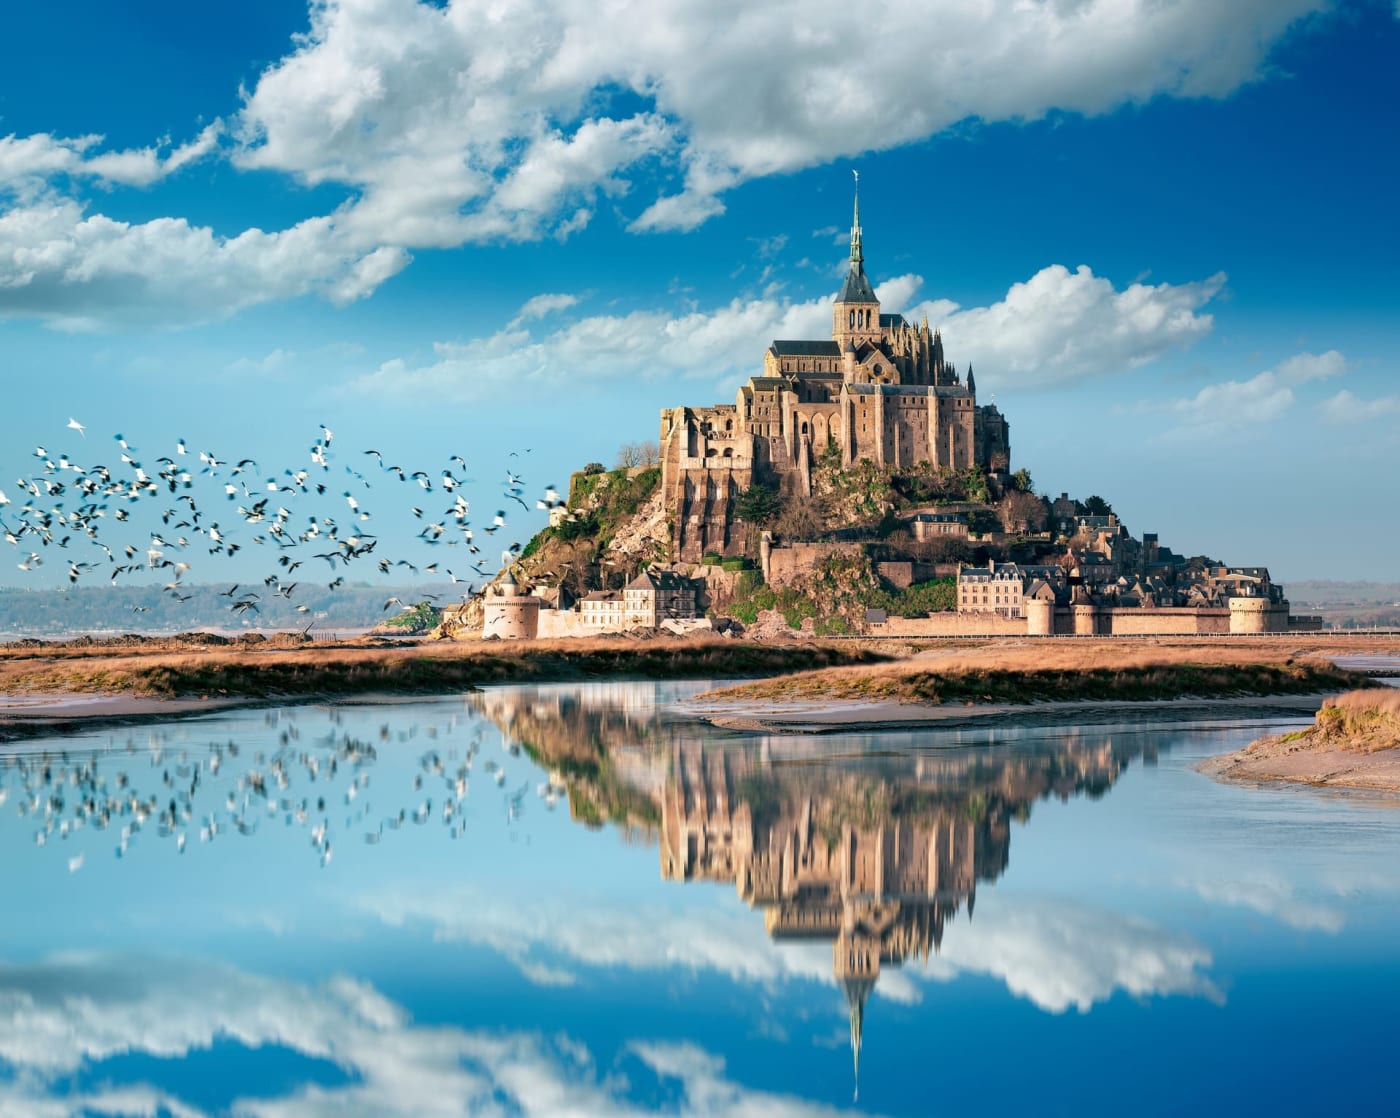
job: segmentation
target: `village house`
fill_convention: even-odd
[[[664,620],[692,620],[696,618],[697,598],[695,583],[671,570],[645,570],[625,586],[623,593],[623,628],[657,628]]]
[[[911,517],[906,521],[915,541],[922,542],[942,538],[968,539],[969,531],[967,517],[958,514],[922,512]]]
[[[618,632],[623,629],[624,603],[622,593],[614,591],[598,591],[586,595],[579,604],[582,623],[585,628],[606,632]]]
[[[1065,571],[1057,566],[1023,565],[991,561],[986,568],[961,568],[958,577],[958,611],[965,613],[994,613],[1007,618],[1023,617],[1023,603],[1029,596],[1054,602],[1066,583]]]

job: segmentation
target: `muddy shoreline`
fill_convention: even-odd
[[[1363,789],[1400,795],[1400,691],[1393,689],[1353,691],[1328,699],[1317,712],[1313,724],[1295,732],[1261,738],[1238,752],[1208,759],[1196,765],[1197,769],[1223,781],[1257,784],[1282,782],[1320,787]]]
[[[928,704],[834,699],[794,701],[785,703],[694,700],[676,705],[675,713],[734,733],[818,735],[877,732],[887,730],[951,729],[1035,725],[1094,725],[1149,718],[1166,723],[1215,719],[1230,721],[1311,716],[1328,696],[1324,693],[1267,696],[1240,696],[1146,700],[1053,701],[1018,704]]]
[[[1254,785],[1288,784],[1321,788],[1337,788],[1383,792],[1400,797],[1400,751],[1374,753],[1345,750],[1318,751],[1310,749],[1292,751],[1281,749],[1252,752],[1245,750],[1206,759],[1195,766],[1196,770],[1221,781]]]

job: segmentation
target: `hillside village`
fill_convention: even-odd
[[[847,274],[833,305],[831,340],[774,340],[762,357],[762,370],[738,390],[734,404],[671,407],[662,411],[658,442],[624,447],[614,470],[593,462],[572,477],[567,501],[481,596],[444,616],[442,633],[455,638],[534,639],[635,632],[712,630],[768,638],[787,635],[1104,635],[1278,633],[1322,626],[1318,618],[1291,617],[1285,594],[1264,566],[1229,566],[1207,556],[1180,556],[1150,532],[1135,538],[1103,497],[1040,496],[1027,469],[1011,469],[1010,425],[994,404],[979,405],[971,365],[964,374],[946,357],[940,332],[882,311],[867,274],[857,196]]]

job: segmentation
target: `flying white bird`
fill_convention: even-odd
[[[74,418],[70,417],[66,425],[68,429],[76,430],[85,440],[85,435],[86,427]]]

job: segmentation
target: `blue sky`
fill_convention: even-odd
[[[1268,566],[1280,577],[1395,578],[1400,279],[1396,279],[1400,19],[1391,0],[941,2],[655,3],[343,1],[279,3],[32,6],[9,14],[0,45],[0,373],[6,391],[0,491],[30,469],[34,444],[92,456],[119,430],[153,458],[184,438],[221,456],[300,467],[321,422],[334,428],[347,462],[367,447],[426,471],[461,453],[471,463],[478,520],[494,511],[507,464],[537,489],[654,432],[661,406],[729,400],[773,336],[822,336],[845,252],[852,168],[861,170],[867,263],[888,309],[927,314],[1012,422],[1013,465],[1029,467],[1042,492],[1106,495],[1136,533],[1155,530],[1176,550]],[[211,560],[188,575],[194,582],[239,576]],[[91,429],[81,444],[64,426],[71,415]],[[25,577],[5,563],[0,584]]]

